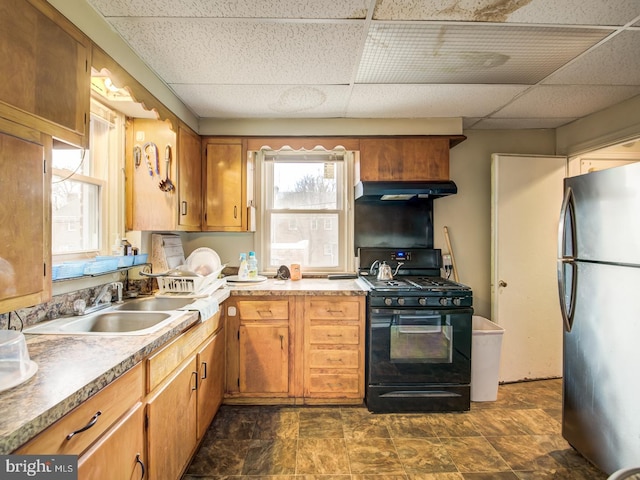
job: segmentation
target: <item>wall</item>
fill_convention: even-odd
[[[460,282],[472,287],[474,295],[474,308],[476,314],[490,318],[491,304],[491,153],[533,154],[555,154],[555,135],[553,130],[473,130],[464,132],[468,139],[451,150],[450,175],[458,187],[458,195],[438,199],[434,201],[434,239],[435,247],[447,251],[443,228],[447,225],[458,271]]]

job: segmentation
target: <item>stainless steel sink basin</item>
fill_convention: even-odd
[[[171,317],[171,313],[161,312],[106,312],[75,320],[68,323],[60,327],[61,330],[67,332],[93,332],[116,333],[132,332],[140,330],[145,330],[154,326]]]
[[[115,306],[112,310],[123,311],[169,311],[178,309],[187,305],[193,302],[194,298],[178,298],[156,297],[146,297],[127,301],[120,305]]]
[[[84,316],[76,317],[68,317],[41,323],[25,330],[24,333],[32,334],[116,335],[142,335],[154,332],[186,313],[182,311],[116,311],[111,309]]]

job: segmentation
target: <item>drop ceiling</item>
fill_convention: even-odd
[[[462,117],[465,129],[555,128],[640,94],[640,1],[632,0],[155,0],[86,0],[195,115],[201,118],[257,119],[334,118],[417,118]]]

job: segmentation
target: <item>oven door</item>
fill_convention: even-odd
[[[368,381],[370,385],[404,385],[445,384],[466,385],[470,384],[471,368],[472,308],[437,308],[413,309],[391,308],[370,308],[368,320]]]

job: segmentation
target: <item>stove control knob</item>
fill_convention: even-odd
[[[404,305],[405,303],[405,299],[403,298],[398,298],[397,302],[399,306],[400,305]]]
[[[390,298],[385,298],[384,301],[385,305],[390,306],[392,303],[392,299]]]
[[[453,300],[453,304],[456,306],[461,306],[462,304],[462,298],[454,298]]]
[[[444,298],[440,298],[439,303],[444,306],[445,306],[449,305],[450,301],[450,299],[446,297],[442,297]]]
[[[423,306],[427,305],[427,301],[426,298],[419,298],[418,301],[419,305]]]

